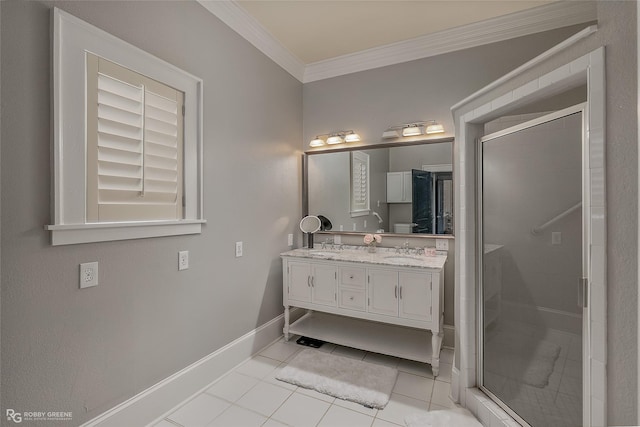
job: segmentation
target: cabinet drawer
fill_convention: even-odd
[[[345,308],[362,311],[366,310],[365,309],[365,292],[363,291],[342,289],[340,292],[340,302],[339,300],[340,307]]]
[[[350,267],[342,267],[340,270],[340,284],[344,286],[356,287],[364,289],[365,285],[366,271],[364,268]]]

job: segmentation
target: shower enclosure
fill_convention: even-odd
[[[501,406],[520,421],[532,426],[574,427],[582,425],[583,379],[582,359],[583,303],[579,294],[579,279],[584,276],[582,203],[583,114],[581,106],[545,115],[485,136],[478,143],[478,162],[479,268],[479,362],[478,371],[480,387]]]

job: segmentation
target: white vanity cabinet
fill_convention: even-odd
[[[304,303],[309,303],[330,306],[336,306],[337,296],[337,269],[334,265],[307,262],[293,261],[288,264],[289,273],[287,280],[287,287],[289,298],[292,302],[297,301]]]
[[[406,172],[387,172],[387,203],[412,203],[412,171]]]
[[[284,336],[288,340],[293,333],[351,347],[432,364],[434,376],[439,374],[439,357],[443,336],[444,276],[443,269],[446,256],[430,257],[406,257],[413,265],[402,265],[402,258],[385,254],[365,254],[361,251],[351,251],[337,252],[333,259],[315,259],[312,251],[300,249],[282,254],[283,268],[283,302],[285,309]],[[290,309],[296,307],[308,310],[301,318],[290,324]]]

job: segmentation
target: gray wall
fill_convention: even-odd
[[[286,250],[287,234],[296,232],[300,214],[300,140],[302,133],[302,85],[196,2],[2,1],[1,10],[2,142],[1,234],[2,262],[2,408],[20,410],[73,411],[72,425],[79,425],[205,356],[282,313],[282,276],[279,252]],[[204,209],[207,222],[201,235],[52,247],[43,226],[50,223],[50,201],[50,10],[53,4],[197,76],[204,80]],[[78,263],[99,260],[99,287],[78,290]],[[177,272],[177,251],[190,250],[190,270]],[[234,258],[234,241],[244,241],[244,258]]]
[[[582,153],[582,114],[574,114],[569,117],[556,120],[483,143],[483,238],[486,243],[504,245],[501,251],[502,263],[502,300],[532,306],[543,307],[570,314],[581,314],[577,305],[576,278],[582,274],[582,243],[581,210],[576,210],[535,236],[530,231],[579,202],[582,196]],[[562,241],[561,245],[552,245],[551,232],[561,232]],[[561,330],[569,327],[568,321],[552,327]]]
[[[607,376],[607,411],[608,425],[637,425],[637,385],[638,377],[637,354],[638,301],[637,274],[637,231],[638,194],[637,85],[636,2],[618,1],[597,1],[598,31],[594,34],[505,84],[501,88],[491,91],[474,101],[468,108],[477,107],[500,95],[605,45],[606,71],[606,129],[605,142],[607,219]],[[464,114],[466,109],[455,114]]]
[[[381,135],[388,126],[421,120],[436,120],[444,125],[446,133],[438,136],[453,136],[453,119],[449,108],[467,96],[577,32],[585,26],[574,26],[437,56],[305,84],[303,91],[304,136],[301,149],[308,150],[308,144],[315,135],[345,129],[353,129],[361,136],[363,145],[382,144]],[[452,249],[450,249],[445,274],[445,324],[454,325],[454,262]],[[411,241],[411,246],[435,246],[434,239],[422,240]],[[384,239],[382,246],[401,245],[406,239]]]

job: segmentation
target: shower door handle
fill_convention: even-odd
[[[588,278],[580,278],[578,281],[578,306],[585,309],[588,305]]]

